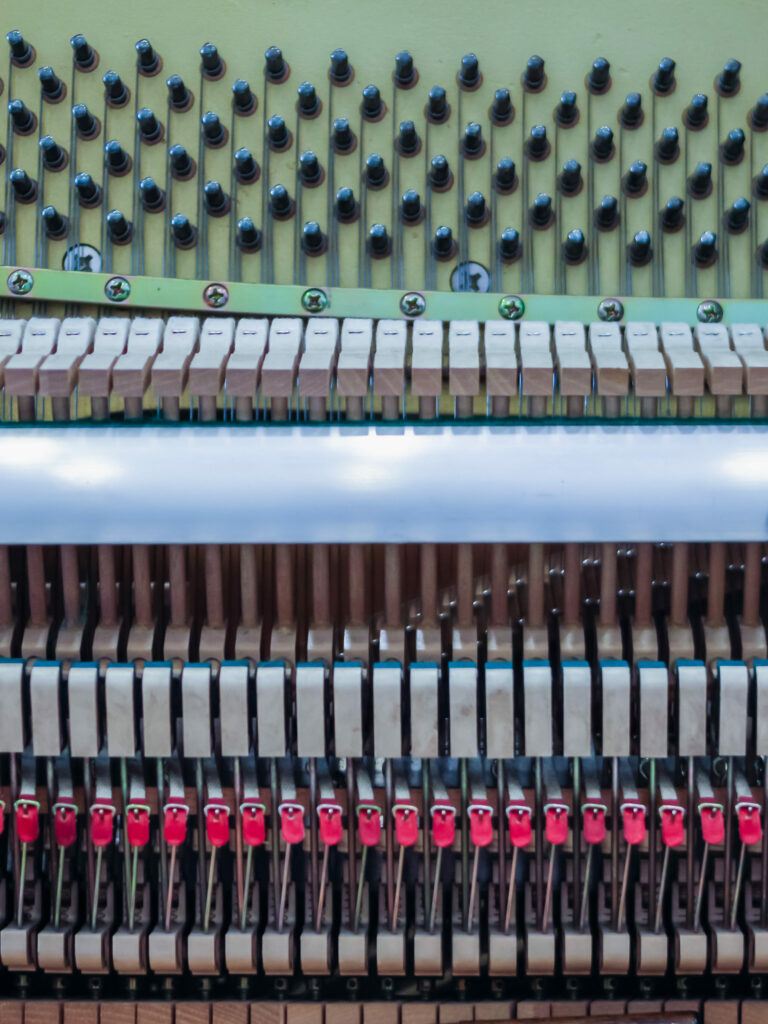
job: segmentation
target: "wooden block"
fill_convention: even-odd
[[[641,348],[630,350],[628,359],[632,376],[634,390],[636,397],[662,397],[666,395],[667,385],[667,368],[663,357],[659,351]]]
[[[385,397],[402,397],[404,390],[406,351],[406,325],[402,321],[388,320],[380,320],[377,326],[376,337],[376,348],[373,365],[373,382],[375,395]]]
[[[730,328],[730,335],[733,346],[737,352],[741,352],[747,349],[756,350],[765,350],[765,340],[762,331],[756,323],[746,324],[732,324]]]
[[[100,1004],[100,1024],[135,1024],[137,1004],[135,1003],[106,1001]]]
[[[761,395],[768,394],[768,351],[754,349],[756,350],[743,350],[739,353],[744,366],[745,384],[745,390],[748,395]]]
[[[551,1004],[551,1018],[564,1018],[587,1016],[589,1003],[585,1001],[553,1001]]]
[[[286,1007],[284,1003],[280,1003],[259,1001],[250,1003],[250,1024],[284,1024]]]
[[[343,321],[341,335],[341,349],[337,366],[337,387],[340,397],[364,397],[368,391],[371,363],[371,356],[373,337],[373,321],[369,319],[355,318],[348,318]]]
[[[673,396],[703,396],[705,376],[704,366],[699,354],[692,349],[673,347],[664,351],[664,355]]]
[[[704,1024],[739,1024],[740,1012],[740,1004],[738,1000],[705,1000],[703,1008]]]
[[[306,350],[301,358],[298,375],[299,383],[299,396],[304,397],[316,397],[325,398],[329,397],[331,377],[335,368],[337,355],[336,348],[329,342],[325,347],[316,346]]]
[[[274,397],[291,398],[294,388],[302,339],[303,323],[297,318],[277,318],[272,321],[270,329],[268,350],[262,364],[262,389],[265,397]]]
[[[24,1003],[18,1000],[13,1001],[0,1001],[0,1024],[22,1024],[23,1019]]]
[[[562,396],[590,396],[592,389],[592,365],[585,350],[557,349],[558,389]]]
[[[442,391],[443,335],[443,326],[441,321],[425,321],[420,323],[414,322],[412,332],[411,383],[411,393],[420,397],[438,397]]]
[[[286,1008],[287,1016],[286,1024],[323,1024],[323,1005],[318,1003],[288,1003]]]
[[[551,1007],[549,1002],[524,1000],[517,1003],[516,1016],[516,1020],[547,1018],[551,1017]]]
[[[437,1018],[437,1007],[435,1003],[404,1003],[401,1007],[401,1024],[436,1024]],[[471,1013],[471,1007],[468,1007]]]
[[[59,329],[56,352],[46,357],[40,366],[39,373],[39,393],[46,397],[68,397],[72,392],[77,382],[79,364],[92,347],[96,325],[95,320],[89,316],[78,318],[65,318]]]
[[[589,1012],[590,1016],[606,1016],[617,1017],[626,1014],[626,1002],[615,1000],[594,1000],[589,1005]]]
[[[234,343],[235,322],[233,318],[217,318],[209,317],[204,321],[200,338],[199,349],[192,359],[189,369],[189,392],[195,396],[216,397],[223,388],[226,365]]]
[[[739,395],[743,393],[744,375],[744,369],[743,362],[736,353],[729,349],[722,349],[715,351],[707,350],[703,352],[702,357],[705,366],[707,385],[711,395]]]
[[[627,1003],[627,1015],[634,1015],[661,1013],[663,1010],[663,1002],[659,1000],[632,1000]]]
[[[500,1000],[498,1001],[488,1001],[480,1003],[476,1003],[474,1009],[474,1021],[512,1020],[514,1016],[514,1003],[507,1001]]]
[[[455,396],[474,396],[479,394],[480,382],[479,337],[479,324],[474,321],[452,321],[449,326],[449,393]]]
[[[21,352],[10,357],[5,365],[5,387],[9,394],[20,395],[35,395],[37,388],[39,367],[43,361],[54,349],[61,321],[56,318],[46,318],[34,317],[26,321],[21,344]]]
[[[187,317],[175,316],[168,319],[163,336],[163,349],[153,362],[151,370],[151,389],[158,398],[169,397],[180,397],[184,391],[187,383],[190,363],[199,345],[199,320],[195,317]]]
[[[248,1005],[242,1002],[228,1001],[215,1001],[212,1005],[212,1024],[249,1024],[248,1017]]]
[[[626,355],[618,349],[613,351],[601,350],[593,353],[593,360],[595,372],[597,393],[604,396],[623,396],[628,393],[629,383],[629,368]]]
[[[24,1006],[24,1020],[25,1024],[57,1024],[61,1021],[62,1015],[63,1003],[44,1000],[28,1000]]]
[[[137,1005],[137,1024],[173,1024],[174,1013],[172,1004],[142,1000]],[[96,1022],[76,1021],[67,1021],[66,1018],[64,1024],[96,1024]]]
[[[553,366],[551,354],[547,351],[535,352],[526,351],[521,348],[521,390],[523,395],[547,397],[551,396],[553,391]]]
[[[441,1003],[438,1004],[438,1014],[439,1024],[460,1024],[469,1020],[468,1014],[473,1014],[472,1006],[466,1003],[457,1002]]]
[[[325,1004],[325,1024],[361,1024],[362,1018],[362,1006],[358,1003],[347,1003],[335,1002]]]
[[[364,1024],[399,1024],[400,1007],[398,1003],[390,1002],[372,1002],[363,1004],[363,1020]]]
[[[768,1024],[768,1001],[756,1000],[744,1000],[741,1004],[741,1024]],[[706,1013],[706,1003],[705,1005],[705,1015]]]
[[[18,319],[16,320],[0,320],[0,388],[3,384],[4,378],[4,367],[13,355],[19,352],[26,321]]]
[[[677,1000],[673,999],[664,1001],[663,1008],[663,1012],[688,1013],[694,1013],[699,1014],[701,1011],[701,1001],[697,1000]]]
[[[175,1010],[175,1024],[209,1024],[211,1016],[211,1003],[207,1002],[195,1002],[186,1001],[176,1003]]]
[[[515,341],[515,323],[494,324],[486,324],[484,337],[486,366],[486,391],[489,396],[512,396],[517,393],[518,381],[518,364]]]

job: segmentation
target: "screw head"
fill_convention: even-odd
[[[24,295],[29,293],[32,289],[34,281],[32,274],[28,271],[24,269],[18,269],[11,272],[7,279],[7,286],[9,291],[15,295]]]
[[[518,320],[524,315],[525,309],[525,304],[522,298],[515,296],[503,296],[499,302],[499,312],[502,317],[509,320]]]
[[[707,300],[700,303],[697,308],[697,317],[700,322],[705,323],[718,323],[722,321],[724,313],[722,306],[717,300]]]
[[[228,289],[226,285],[219,283],[211,283],[204,288],[203,295],[203,300],[208,307],[213,308],[223,308],[228,302],[230,297]]]
[[[399,304],[401,312],[406,316],[413,317],[419,316],[425,312],[426,308],[426,299],[420,293],[414,292],[408,292],[402,296]]]
[[[105,293],[107,298],[114,302],[123,302],[128,298],[131,292],[131,286],[128,280],[122,277],[117,276],[109,279],[105,286]]]
[[[622,303],[616,298],[608,298],[602,300],[598,307],[598,315],[601,320],[611,322],[618,322],[624,317],[624,308]]]
[[[328,296],[321,288],[309,288],[302,294],[301,301],[302,306],[305,311],[312,314],[324,312],[329,306],[330,302]]]

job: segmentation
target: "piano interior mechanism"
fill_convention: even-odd
[[[768,86],[760,5],[649,1],[642,5],[373,2],[52,3],[30,0],[4,9],[2,77],[0,351],[0,1024],[428,1024],[589,1017],[711,1024],[768,1024],[768,669],[765,546],[768,536]]]

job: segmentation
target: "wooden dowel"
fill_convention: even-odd
[[[186,562],[186,552],[183,545],[169,545],[168,549],[169,565],[170,609],[171,626],[176,627],[186,626],[188,622],[187,583]]]
[[[132,566],[134,597],[134,612],[136,624],[143,628],[152,628],[152,605],[150,555],[149,547],[145,545],[132,545]]]
[[[222,566],[222,554],[220,545],[207,544],[204,548],[205,588],[206,610],[206,621],[209,627],[220,630],[224,625],[223,577]]]
[[[255,628],[259,620],[258,578],[256,545],[250,544],[243,544],[240,548],[240,577],[241,617],[242,625],[246,628]]]
[[[115,567],[115,548],[110,545],[98,545],[97,550],[99,585],[99,602],[100,624],[104,626],[114,626],[117,621],[117,601]]]
[[[600,624],[604,627],[613,627],[616,623],[617,575],[617,556],[616,543],[607,542],[602,545],[601,562],[600,595]]]

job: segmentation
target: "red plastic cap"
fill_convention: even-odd
[[[322,842],[327,846],[333,846],[338,844],[342,836],[342,818],[341,807],[336,804],[321,804],[318,808],[320,837]]]
[[[281,832],[284,842],[290,845],[294,845],[302,842],[305,836],[304,809],[301,805],[295,804],[288,804],[282,806],[279,811],[281,826]]]
[[[626,844],[633,845],[641,844],[645,840],[647,832],[646,817],[645,809],[642,805],[636,804],[625,805],[622,812],[623,818],[623,827]]]
[[[245,805],[242,810],[243,838],[246,844],[253,847],[258,846],[264,843],[266,832],[265,813],[262,807],[254,805]]]
[[[583,828],[584,838],[587,843],[593,845],[601,843],[604,839],[606,835],[606,829],[605,810],[600,807],[591,806],[586,808],[583,812]]]
[[[551,805],[546,809],[545,828],[546,839],[553,845],[561,845],[566,841],[568,830],[568,809],[566,805]]]
[[[55,805],[54,810],[54,831],[57,845],[61,847],[69,847],[76,841],[77,833],[77,811],[75,807],[67,805]]]
[[[508,821],[510,842],[514,847],[521,848],[529,844],[532,837],[532,814],[530,808],[525,805],[511,805],[508,809]]]
[[[406,847],[414,845],[416,843],[418,832],[418,813],[414,808],[401,806],[394,809],[395,829],[397,841],[402,846]]]
[[[482,847],[488,846],[491,843],[493,835],[493,816],[491,808],[487,806],[470,806],[469,810],[470,826],[470,837],[471,841],[475,846]]]
[[[206,832],[208,840],[213,847],[220,848],[227,844],[229,837],[229,818],[228,807],[225,805],[209,805],[206,809]]]
[[[721,808],[706,807],[701,810],[701,822],[702,834],[705,842],[712,844],[718,844],[723,841],[725,834],[725,825],[723,812]]]
[[[150,828],[150,821],[148,809],[141,807],[129,807],[127,812],[126,825],[128,843],[133,847],[141,848],[146,845],[149,840]]]
[[[664,807],[661,812],[662,836],[662,842],[667,846],[673,848],[678,846],[683,842],[684,836],[684,816],[682,808],[676,807]]]
[[[91,838],[95,847],[105,847],[112,841],[114,829],[114,808],[100,805],[93,808],[91,812],[90,829]]]
[[[165,807],[164,816],[164,837],[167,844],[171,846],[178,846],[183,843],[186,837],[186,833],[188,817],[188,808],[181,805],[170,805]]]
[[[761,841],[763,833],[759,806],[750,803],[745,805],[737,805],[739,828],[739,834],[741,842],[747,845],[753,844]]]
[[[362,845],[369,847],[375,846],[379,841],[381,833],[381,813],[379,809],[373,806],[365,806],[358,809],[358,836]]]
[[[432,809],[432,837],[435,844],[439,849],[449,847],[453,844],[455,837],[455,824],[456,812],[452,805],[444,804],[437,804]]]
[[[39,803],[33,798],[27,799],[21,796],[15,805],[16,825],[17,835],[20,842],[25,843],[35,842],[39,835]]]

